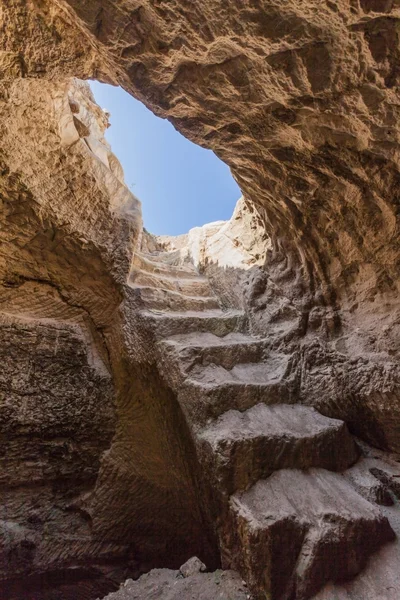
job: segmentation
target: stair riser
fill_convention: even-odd
[[[229,410],[238,410],[242,412],[260,403],[264,403],[268,405],[277,404],[290,404],[295,402],[296,398],[285,383],[281,382],[273,384],[255,384],[229,383],[213,387],[205,386],[187,380],[180,390],[178,398],[191,426],[197,429],[205,427],[209,421],[214,421],[225,412]]]
[[[245,344],[213,346],[214,347],[204,347],[188,346],[183,348],[170,343],[165,344],[166,351],[170,353],[171,359],[181,364],[182,370],[187,371],[190,377],[190,367],[197,366],[218,365],[228,370],[232,369],[236,364],[257,362],[262,360],[265,350],[265,343],[254,341],[254,343]]]
[[[182,295],[151,288],[143,289],[138,288],[136,291],[143,302],[146,308],[155,309],[162,311],[199,311],[217,309],[220,307],[216,298],[196,298],[186,297]]]
[[[226,316],[221,313],[221,317],[212,317],[208,318],[202,317],[179,318],[169,317],[159,318],[145,317],[146,321],[150,322],[150,325],[158,339],[162,339],[176,335],[187,333],[198,332],[204,333],[209,332],[221,337],[229,333],[246,331],[247,327],[247,320],[243,315]]]
[[[130,280],[130,285],[138,287],[147,287],[160,288],[190,296],[203,296],[207,297],[212,296],[212,291],[208,282],[208,280],[196,279],[179,279],[170,277],[156,276],[140,272],[131,273]]]
[[[203,439],[199,440],[199,456],[207,475],[207,480],[213,481],[213,486],[224,495],[247,489],[257,481],[270,475],[275,471],[288,468],[307,469],[314,467],[318,467],[333,471],[343,471],[357,461],[359,454],[357,448],[344,423],[341,427],[329,429],[322,433],[301,438],[294,436],[261,437],[229,440],[218,444],[212,444]]]

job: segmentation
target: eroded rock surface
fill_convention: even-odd
[[[253,270],[264,265],[267,253],[271,247],[271,243],[261,216],[253,204],[248,202],[243,197],[238,200],[230,220],[215,222],[191,229],[188,233],[180,236],[153,236],[153,249],[160,249],[169,251],[176,250],[180,253],[181,261],[191,261],[201,273],[206,276],[224,308],[243,308],[247,305],[245,290],[249,283],[249,270]]]
[[[231,571],[216,571],[212,573],[201,573],[199,569],[188,574],[184,564],[178,572],[165,569],[154,570],[135,581],[130,580],[125,583],[118,592],[110,594],[105,600],[137,600],[150,597],[154,600],[181,600],[187,598],[193,600],[209,600],[217,598],[221,600],[249,600],[248,588],[237,574]]]
[[[202,491],[216,527],[224,568],[238,570],[256,599],[286,600],[292,598],[303,600],[313,597],[327,584],[352,578],[362,572],[370,556],[396,538],[389,519],[377,506],[394,502],[387,485],[381,483],[389,477],[386,462],[382,472],[376,468],[366,472],[366,460],[357,463],[360,453],[344,422],[325,417],[309,406],[300,406],[286,379],[287,358],[275,350],[271,339],[251,336],[245,315],[239,311],[224,312],[219,307],[198,313],[198,298],[189,295],[195,282],[199,285],[203,280],[183,258],[181,249],[164,252],[157,250],[140,255],[131,272],[130,284],[140,296],[144,306],[140,317],[153,330],[158,364],[162,377],[175,392],[194,440],[203,484]],[[157,289],[165,289],[164,307],[154,304],[154,296],[143,293],[143,279]],[[397,503],[392,518],[397,521],[399,510]],[[210,287],[203,285],[202,294],[210,294]],[[170,301],[177,295],[182,299],[179,303]],[[183,334],[189,321],[191,331]]]
[[[6,429],[1,441],[10,460],[2,481],[2,583],[16,596],[36,582],[79,577],[68,593],[93,597],[127,576],[161,565],[175,568],[195,553],[211,569],[220,565],[239,568],[257,595],[271,589],[274,599],[283,600],[287,591],[272,559],[263,573],[247,537],[249,512],[238,532],[225,530],[237,498],[246,508],[255,489],[285,498],[285,489],[273,486],[295,468],[291,481],[307,482],[307,494],[324,509],[315,516],[299,502],[285,514],[298,534],[293,560],[284,567],[298,597],[398,598],[398,542],[386,543],[397,529],[397,464],[386,457],[368,467],[368,456],[359,463],[350,432],[385,450],[399,451],[399,238],[398,234],[399,136],[398,0],[255,0],[157,1],[9,0],[0,3],[0,68],[1,320],[8,375],[0,380]],[[246,198],[237,234],[233,223],[210,229],[192,242],[192,254],[182,258],[181,248],[165,252],[158,241],[142,234],[140,204],[124,185],[120,165],[103,139],[108,117],[95,104],[86,84],[70,77],[117,82],[194,141],[214,150],[230,167]],[[207,256],[232,255],[231,246],[249,250],[241,264],[212,271]],[[267,253],[266,264],[243,238],[248,215]],[[259,535],[262,558],[270,541],[280,540],[263,523]],[[280,512],[268,513],[262,505],[254,517],[282,525]],[[260,448],[282,449],[273,461],[260,460]],[[319,481],[332,482],[332,499],[320,498]],[[318,431],[308,431],[316,418],[322,426],[318,444],[311,443]],[[37,415],[38,389],[43,397],[42,423]],[[43,494],[32,503],[32,478]],[[228,247],[219,243],[222,228],[229,229]],[[335,498],[340,488],[354,510]],[[280,418],[263,423],[263,416],[281,412]],[[312,545],[299,533],[315,531]],[[285,427],[284,410],[297,420]],[[348,584],[337,583],[342,575],[355,578]],[[343,475],[320,469],[345,470]]]
[[[78,590],[92,598],[112,590],[127,576],[162,561],[167,566],[176,567],[191,554],[216,558],[207,524],[196,499],[196,470],[178,405],[151,366],[151,345],[138,345],[125,325],[132,320],[134,337],[138,335],[134,323],[136,296],[127,284],[133,250],[142,231],[140,203],[124,185],[122,169],[103,137],[108,117],[95,103],[87,83],[73,79],[57,83],[18,78],[0,102],[2,145],[1,197],[2,210],[0,270],[2,283],[0,299],[1,348],[0,407],[2,463],[0,516],[2,546],[0,572],[1,588],[10,599],[28,593],[41,600],[49,600],[53,588],[77,598]],[[181,432],[178,439],[173,434],[175,428]],[[157,509],[161,518],[153,520]],[[147,361],[147,368],[137,366]]]

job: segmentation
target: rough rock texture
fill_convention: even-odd
[[[253,273],[248,288],[248,300],[254,329],[276,335],[283,344],[293,341],[293,363],[302,400],[315,406],[326,414],[345,419],[356,432],[383,447],[399,450],[398,281],[399,268],[398,203],[398,24],[400,7],[397,0],[332,0],[300,2],[296,0],[209,0],[204,2],[132,0],[111,3],[106,0],[51,0],[33,1],[15,0],[1,4],[2,49],[1,68],[5,81],[16,78],[63,78],[70,75],[119,83],[191,139],[214,150],[231,168],[246,198],[260,212],[273,243],[266,268]]]
[[[384,542],[393,540],[395,536],[387,520],[378,510],[352,490],[340,475],[334,475],[323,470],[306,473],[292,470],[281,470],[264,481],[260,481],[245,494],[232,496],[230,509],[231,515],[224,526],[228,549],[234,566],[246,574],[246,578],[257,597],[306,599],[312,597],[327,580],[344,580],[357,574],[365,565],[367,556]]]
[[[227,308],[243,308],[247,305],[245,292],[249,277],[249,270],[264,265],[267,252],[271,246],[262,218],[254,206],[242,197],[237,203],[230,221],[220,221],[191,229],[187,234],[173,237],[169,236],[154,236],[152,250],[179,250],[182,262],[191,261],[209,280],[212,288],[218,296],[221,303]]]
[[[153,330],[158,367],[162,377],[175,393],[194,440],[203,484],[202,494],[218,535],[223,567],[240,571],[255,598],[277,600],[308,600],[327,584],[351,578],[362,572],[370,556],[396,537],[390,521],[375,504],[395,504],[389,489],[393,479],[386,462],[365,472],[367,461],[358,462],[359,451],[344,422],[325,417],[310,407],[293,404],[297,399],[285,381],[287,358],[274,349],[273,340],[251,336],[243,313],[236,311],[223,312],[219,307],[197,313],[199,296],[191,295],[194,288],[206,298],[211,292],[206,279],[195,272],[193,265],[182,260],[182,248],[166,252],[156,251],[137,254],[130,275],[130,283],[142,300],[144,307],[140,314],[146,327]],[[154,307],[154,296],[148,294],[149,286],[165,292],[164,308]],[[399,511],[397,503],[392,518],[397,522]],[[398,577],[391,572],[398,588]]]
[[[15,80],[0,103],[2,148],[1,192],[2,210],[0,269],[1,276],[0,315],[2,372],[0,378],[1,493],[0,512],[2,549],[0,565],[1,587],[9,597],[21,598],[21,586],[38,598],[38,590],[71,584],[76,599],[76,580],[95,597],[113,589],[124,576],[162,561],[166,566],[177,567],[190,555],[208,556],[211,565],[218,561],[196,498],[196,469],[179,407],[154,370],[137,368],[141,352],[125,329],[137,300],[127,284],[133,250],[142,232],[140,204],[124,185],[121,167],[103,137],[108,118],[94,102],[87,84],[76,80],[54,83],[29,79]],[[159,511],[160,519],[154,520],[154,511]]]
[[[379,501],[381,512],[388,518],[393,529],[397,536],[395,541],[386,545],[383,549],[370,558],[366,568],[358,578],[335,585],[329,584],[315,596],[315,600],[374,600],[378,598],[384,600],[397,600],[399,593],[400,586],[397,573],[400,556],[400,547],[399,540],[400,532],[399,505],[398,500],[399,496],[392,493],[391,488],[397,488],[400,462],[399,457],[389,457],[385,454],[374,449],[369,449],[362,444],[363,448],[363,458],[351,469],[344,474],[345,478],[350,477],[352,484],[356,483],[359,492],[361,492],[367,500],[371,498],[371,493],[376,487],[376,481],[379,485],[379,479],[370,480],[370,484],[366,486],[366,482],[377,469],[385,478],[387,484],[381,484],[382,488],[380,496],[384,494],[386,498],[383,503]],[[392,503],[387,503],[387,497],[389,493]]]
[[[3,69],[6,75],[55,75],[96,76],[120,82],[198,143],[212,147],[233,169],[246,196],[267,210],[277,252],[285,240],[295,246],[309,277],[323,281],[331,291],[344,291],[342,285],[369,277],[371,292],[389,292],[396,281],[396,142],[397,23],[399,6],[396,0],[367,0],[308,2],[258,0],[245,3],[214,1],[194,5],[190,2],[124,2],[64,0],[25,3],[15,0],[2,6],[3,38]],[[361,273],[355,265],[363,262]]]
[[[188,574],[185,563],[178,572],[165,569],[157,569],[142,577],[137,581],[128,580],[118,592],[110,594],[105,600],[141,600],[146,597],[155,600],[181,600],[188,597],[192,600],[209,600],[218,598],[220,600],[248,600],[250,596],[245,584],[236,573],[229,571],[216,571],[212,573],[201,573],[199,568]]]
[[[112,382],[108,370],[90,362],[85,340],[79,327],[71,324],[16,317],[2,316],[0,358],[2,365],[0,380],[1,416],[1,477],[0,538],[1,542],[0,563],[1,580],[20,578],[31,572],[46,572],[77,562],[89,564],[95,560],[109,559],[121,553],[121,547],[116,543],[103,544],[94,542],[91,532],[90,492],[94,486],[99,469],[101,456],[110,444],[115,425],[115,411]],[[9,583],[2,581],[1,588],[7,590]]]
[[[158,565],[175,568],[195,553],[209,568],[239,566],[258,595],[271,588],[277,600],[285,596],[272,560],[269,579],[247,560],[246,523],[238,534],[223,530],[230,517],[231,495],[249,494],[258,477],[267,477],[267,495],[286,467],[297,469],[295,479],[304,480],[304,467],[316,469],[314,485],[322,476],[325,441],[305,464],[294,450],[307,447],[309,432],[296,406],[301,441],[281,427],[276,445],[299,462],[259,461],[258,443],[268,448],[274,436],[263,421],[254,435],[252,416],[258,405],[303,405],[309,416],[320,413],[326,442],[336,443],[327,432],[340,431],[347,441],[336,449],[351,504],[356,489],[370,503],[395,504],[344,515],[341,502],[334,510],[323,562],[318,543],[311,548],[304,587],[295,564],[284,567],[302,595],[321,594],[323,598],[393,598],[392,588],[399,591],[397,542],[376,548],[390,537],[383,510],[396,533],[398,481],[386,458],[369,469],[355,465],[350,432],[383,449],[399,451],[399,238],[398,234],[399,140],[399,0],[207,0],[200,2],[185,0],[6,0],[0,3],[0,75],[1,321],[6,359],[0,399],[8,432],[1,439],[10,461],[2,481],[2,585],[14,598],[41,581],[69,584],[77,574],[81,585],[67,593],[93,596],[125,576]],[[102,138],[108,117],[94,104],[86,85],[70,77],[117,82],[194,141],[214,150],[231,168],[269,248],[265,265],[241,266],[220,279],[205,267],[203,275],[177,251],[165,252],[142,229],[139,203],[124,186],[121,168]],[[232,449],[239,476],[220,476],[219,464],[229,454],[230,433],[217,445],[203,443],[218,424],[235,426],[231,411],[240,411],[247,437],[241,444],[235,433]],[[316,521],[299,503],[291,520],[309,527]],[[372,552],[364,572],[345,586],[328,582],[361,570]],[[213,255],[225,251],[210,236],[204,247]],[[333,572],[338,547],[347,549]],[[299,556],[307,554],[307,545],[300,541]],[[38,397],[43,404],[40,423],[37,407]],[[316,539],[325,545],[320,526]],[[330,482],[342,476],[328,472]],[[41,493],[32,500],[32,486]]]
[[[295,405],[277,405],[269,406],[259,404],[244,412],[228,411],[201,433],[202,452],[210,457],[209,471],[214,474],[217,480],[216,485],[223,485],[227,492],[246,489],[257,480],[268,476],[278,469],[293,467],[300,469],[306,469],[311,466],[318,466],[341,472],[358,459],[358,453],[344,423],[326,418],[309,408]]]

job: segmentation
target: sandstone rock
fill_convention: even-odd
[[[197,557],[193,557],[188,560],[185,564],[181,566],[179,570],[183,577],[187,578],[198,573],[206,571],[206,567]]]
[[[335,475],[326,471],[313,470],[306,474],[293,470],[281,470],[243,494],[233,496],[231,502],[231,517],[225,527],[226,547],[229,563],[239,569],[248,581],[256,596],[262,599],[267,594],[274,600],[292,596],[300,600],[311,598],[327,581],[353,577],[365,566],[368,556],[384,543],[393,540],[395,535],[387,520],[378,510],[352,490],[340,475]],[[244,551],[239,550],[238,544],[244,544]]]
[[[399,281],[398,186],[399,183],[398,0],[106,2],[105,0],[4,0],[0,5],[1,324],[6,368],[2,380],[1,586],[11,598],[21,596],[21,589],[35,595],[43,576],[47,583],[60,575],[74,599],[109,590],[111,564],[119,564],[118,581],[158,565],[176,568],[191,556],[199,556],[211,569],[219,565],[219,547],[224,547],[224,565],[245,572],[252,587],[261,597],[270,591],[279,599],[288,583],[299,597],[398,599],[398,544],[380,547],[398,521],[396,461],[368,458],[346,474],[277,470],[265,480],[253,483],[271,463],[255,449],[254,414],[283,410],[271,406],[301,404],[321,423],[325,417],[345,422],[350,430],[381,449],[400,450]],[[215,151],[229,165],[246,198],[239,206],[240,218],[192,232],[168,251],[142,230],[140,204],[124,185],[120,166],[104,139],[108,118],[95,104],[86,84],[76,80],[93,78],[120,84],[192,140]],[[229,440],[235,452],[227,452],[229,477],[210,478],[210,465],[224,458],[219,442],[202,452],[202,434],[233,420],[242,426]],[[343,423],[311,447],[308,457],[340,457],[346,447],[352,462],[354,448]],[[279,430],[275,446],[286,449],[296,466],[305,467],[305,456],[296,456],[295,422]],[[371,502],[382,502],[382,485],[395,504],[380,507],[381,513]],[[190,594],[192,577],[179,579],[182,594]],[[237,264],[210,265],[218,254]],[[347,584],[329,582],[360,574]],[[139,588],[139,595],[150,594],[154,588]],[[193,576],[212,582],[212,574]],[[215,596],[214,586],[200,591]],[[226,527],[242,519],[240,529]],[[170,575],[163,581],[170,591]]]
[[[136,581],[129,580],[122,586],[120,590],[107,596],[104,600],[141,600],[145,598],[151,598],[155,600],[212,600],[216,598],[223,600],[249,600],[249,595],[239,576],[235,572],[225,571],[217,571],[210,573],[193,572],[182,578],[181,571],[172,571],[165,569],[156,569],[145,575]]]
[[[43,600],[53,593],[78,594],[103,595],[116,587],[112,565],[121,564],[117,581],[138,570],[136,564],[166,559],[167,566],[179,566],[190,554],[207,555],[211,566],[215,563],[210,531],[198,545],[208,527],[206,514],[201,515],[196,496],[195,469],[186,465],[186,444],[167,433],[184,420],[160,395],[163,386],[152,368],[141,369],[138,364],[145,355],[150,363],[151,345],[137,344],[125,327],[140,309],[128,282],[133,249],[141,234],[140,202],[126,189],[120,168],[103,136],[108,116],[95,104],[88,85],[75,79],[54,83],[22,78],[10,86],[0,105],[0,126],[4,145],[1,150],[2,231],[0,317],[4,368],[1,375],[0,413],[2,457],[0,519],[3,523],[0,586],[11,599],[27,592]],[[157,508],[162,519],[153,520]],[[181,532],[190,544],[182,543]],[[140,456],[145,446],[147,459]],[[147,376],[153,383],[143,384]],[[147,398],[143,412],[144,392]]]

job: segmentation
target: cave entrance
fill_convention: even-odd
[[[183,137],[167,120],[157,117],[141,103],[121,88],[93,81],[90,85],[97,103],[110,114],[110,126],[106,133],[106,138],[124,170],[126,184],[135,196],[141,200],[142,204],[144,227],[153,234],[174,236],[187,233],[191,228],[201,226],[212,222],[230,219],[237,201],[241,195],[241,191],[234,180],[227,165],[220,160],[212,151],[200,147]]]

